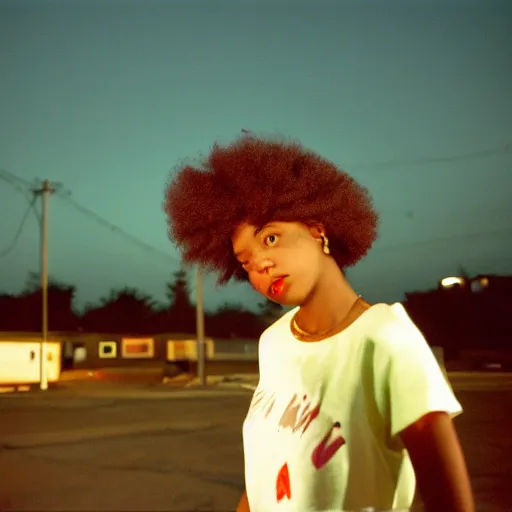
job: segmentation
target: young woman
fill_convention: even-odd
[[[245,136],[226,147],[216,146],[199,167],[185,166],[173,174],[167,190],[165,206],[171,238],[182,248],[185,260],[198,263],[220,274],[219,283],[225,283],[231,279],[248,280],[260,294],[286,306],[296,306],[262,334],[259,347],[260,379],[243,426],[246,490],[237,508],[241,512],[360,510],[365,507],[408,510],[413,502],[416,482],[428,512],[472,512],[474,508],[466,465],[451,418],[462,411],[425,340],[400,304],[369,304],[353,290],[344,275],[344,269],[357,263],[368,251],[376,238],[378,219],[366,190],[333,164],[296,144]]]

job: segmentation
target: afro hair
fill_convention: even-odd
[[[301,222],[305,224],[318,223],[324,224],[332,255],[341,269],[352,266],[367,254],[377,236],[378,217],[367,190],[333,164],[298,144],[274,140],[266,140],[250,135],[245,135],[224,148],[216,144],[209,155],[196,167],[186,165],[174,170],[166,190],[164,208],[167,217],[169,236],[183,252],[184,262],[197,263],[219,274],[219,284],[226,284],[230,279],[247,280],[247,275],[233,255],[231,237],[236,227],[244,221],[260,227],[271,221]]]

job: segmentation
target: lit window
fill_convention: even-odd
[[[116,358],[117,356],[117,345],[115,341],[101,341],[99,344],[99,357],[107,359],[108,358]]]
[[[122,358],[153,358],[154,354],[154,341],[152,338],[144,339],[140,339],[122,338]]]
[[[73,351],[73,362],[76,363],[81,363],[86,361],[87,359],[87,351],[86,347],[81,344],[80,345],[76,344],[75,345]]]

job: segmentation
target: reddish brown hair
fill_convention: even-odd
[[[220,274],[218,283],[225,283],[233,277],[244,281],[248,277],[232,253],[231,238],[236,226],[245,221],[260,227],[270,221],[315,222],[322,223],[325,227],[332,255],[341,269],[354,265],[368,252],[377,236],[378,217],[372,206],[367,190],[333,164],[298,144],[272,140],[265,140],[246,135],[226,147],[215,145],[207,158],[196,167],[185,165],[173,172],[167,188],[164,206],[167,217],[170,238],[182,249],[184,261],[198,263]]]

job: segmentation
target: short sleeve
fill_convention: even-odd
[[[446,412],[453,417],[461,413],[462,409],[424,336],[408,316],[404,308],[400,305],[394,305],[393,310],[393,319],[386,325],[381,333],[386,349],[383,357],[387,357],[386,365],[387,395],[390,418],[390,433],[393,437],[428,413],[441,411]]]

